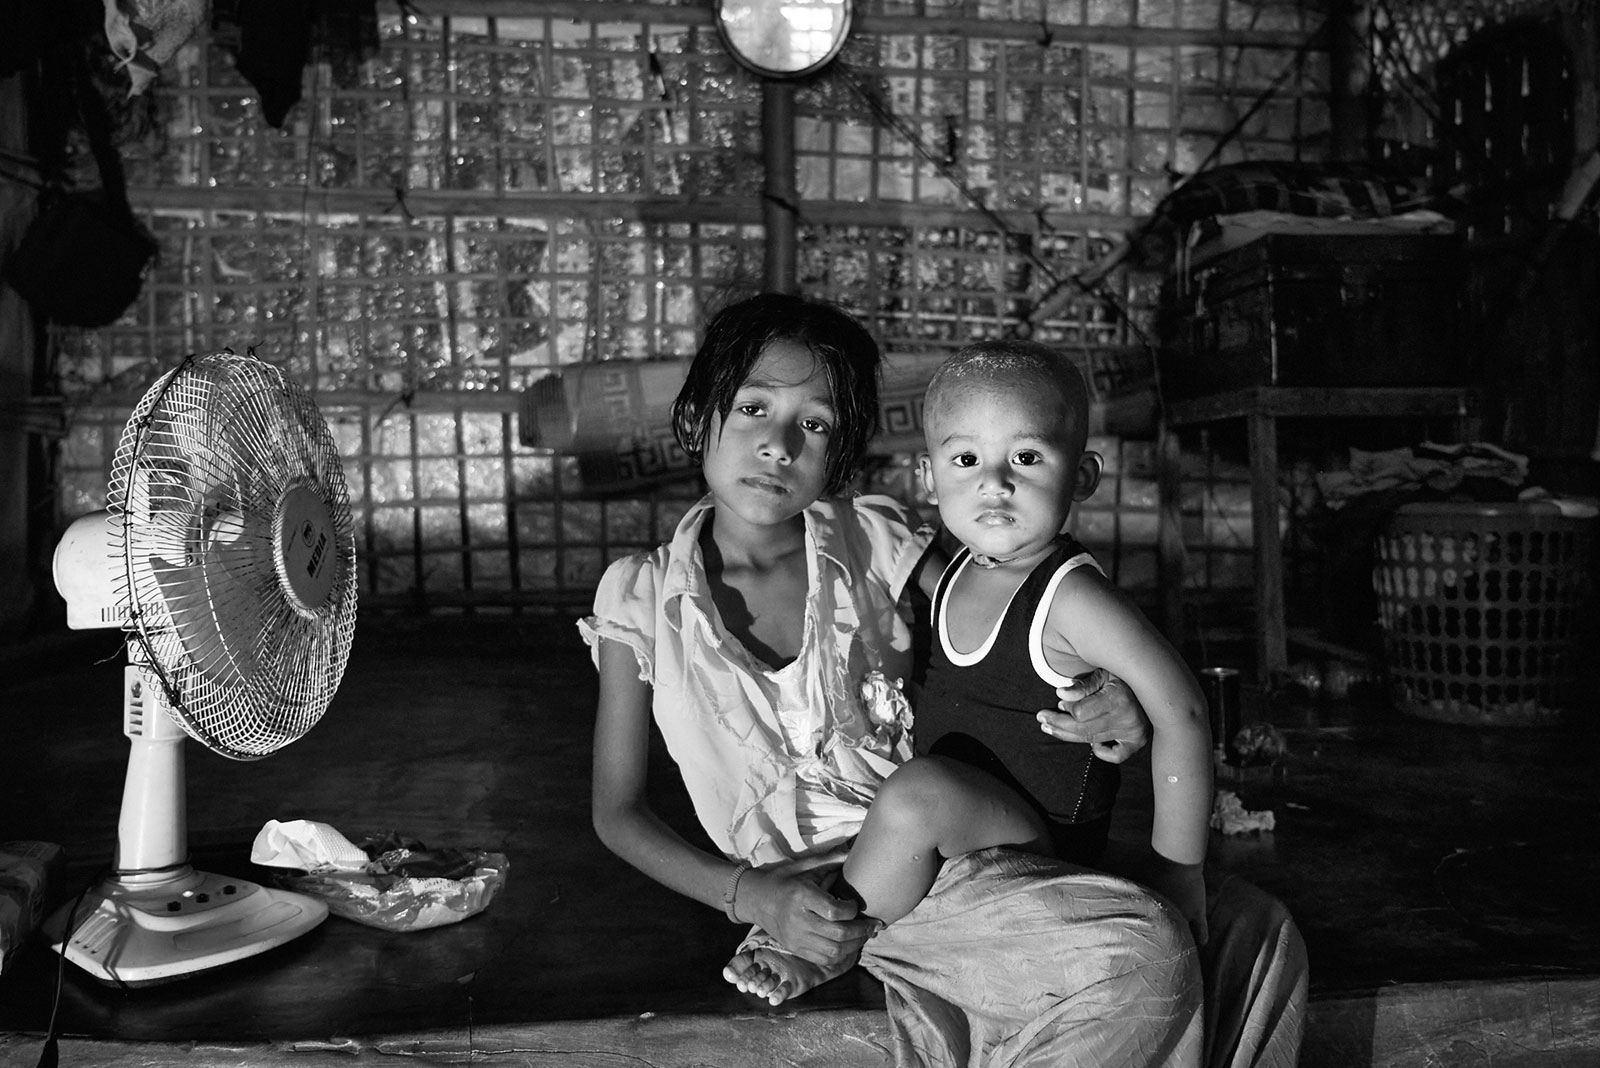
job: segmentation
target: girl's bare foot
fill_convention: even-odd
[[[741,991],[762,998],[774,1006],[808,991],[848,971],[857,962],[854,956],[831,966],[819,965],[785,951],[769,936],[753,933],[724,968],[723,977]]]

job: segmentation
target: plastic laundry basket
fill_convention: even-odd
[[[1591,541],[1596,520],[1564,515],[1551,503],[1518,504],[1417,503],[1400,506],[1377,539],[1374,572],[1390,697],[1402,711],[1430,720],[1494,726],[1529,726],[1553,723],[1571,700],[1577,665],[1576,639],[1591,588]]]

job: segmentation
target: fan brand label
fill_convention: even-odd
[[[307,562],[306,567],[307,575],[314,578],[319,574],[324,559],[328,540],[327,535],[324,531],[317,538]]]
[[[338,547],[328,506],[309,485],[296,485],[286,492],[279,506],[276,536],[279,546],[276,559],[279,577],[296,611],[302,614],[315,613],[325,609],[340,573]]]

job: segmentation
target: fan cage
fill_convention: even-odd
[[[343,469],[329,428],[308,392],[257,357],[226,351],[192,356],[151,385],[128,419],[115,454],[107,499],[121,568],[117,593],[127,607],[130,659],[156,675],[165,701],[186,733],[215,751],[240,761],[264,757],[302,736],[324,714],[345,670],[354,631],[356,594],[354,526]],[[326,509],[332,582],[322,603],[306,606],[290,598],[276,562],[282,501],[292,489],[310,488]]]

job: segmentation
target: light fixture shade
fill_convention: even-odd
[[[739,63],[762,77],[778,79],[802,78],[820,70],[836,57],[849,33],[852,17],[852,0],[716,0],[716,27],[725,45]]]

